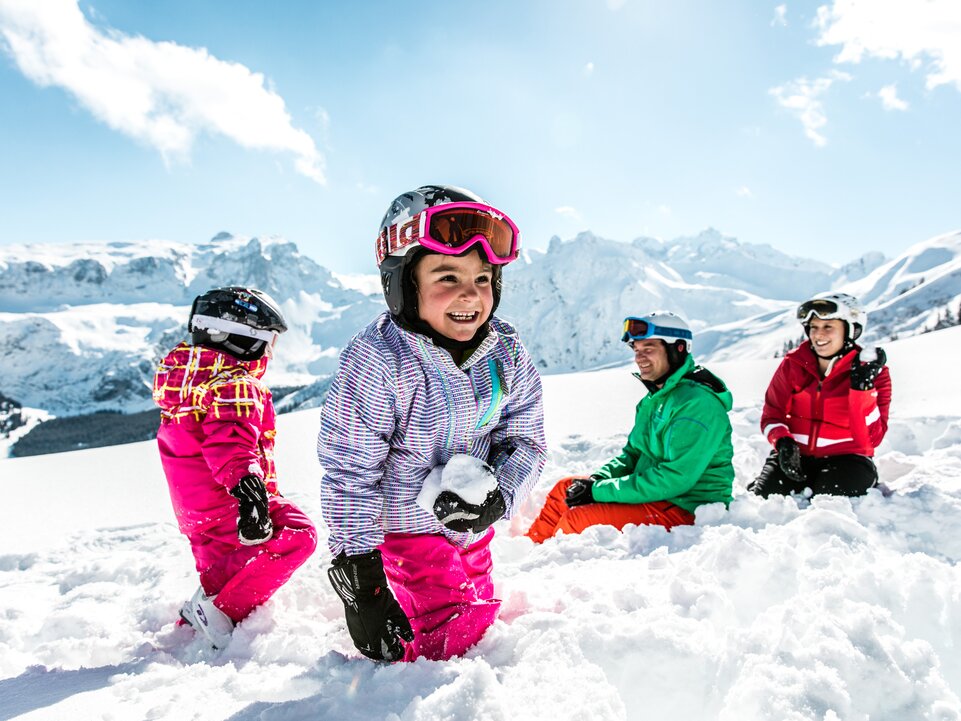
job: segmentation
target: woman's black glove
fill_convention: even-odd
[[[775,446],[777,454],[778,465],[783,473],[789,480],[800,483],[805,480],[802,472],[800,450],[798,445],[791,437],[782,437],[777,441]]]
[[[238,533],[238,540],[245,545],[255,545],[266,542],[273,536],[273,525],[269,513],[268,494],[263,480],[258,476],[251,474],[244,477],[228,492],[239,500]]]
[[[410,623],[387,584],[381,552],[375,550],[368,553],[348,556],[342,553],[334,559],[328,574],[332,586],[344,604],[347,627],[354,644],[361,653],[374,660],[398,661],[405,655],[401,639],[410,643],[415,637]]]
[[[434,514],[444,526],[454,531],[480,533],[488,528],[503,517],[506,511],[506,504],[502,495],[498,489],[491,490],[481,504],[473,504],[466,501],[457,494],[448,490],[442,491],[435,500],[432,507]]]
[[[850,383],[852,389],[862,391],[874,389],[874,381],[883,369],[886,362],[886,354],[881,347],[876,347],[876,359],[872,361],[862,362],[858,353],[853,360],[850,375]]]
[[[565,502],[569,508],[589,504],[595,502],[592,491],[595,480],[594,478],[580,478],[572,481],[565,494]]]

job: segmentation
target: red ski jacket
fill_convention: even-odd
[[[781,437],[793,437],[800,447],[802,455],[821,457],[845,454],[872,456],[887,432],[891,390],[891,381],[888,367],[884,368],[875,380],[875,389],[864,391],[853,390],[850,385],[850,371],[852,362],[861,350],[858,346],[835,361],[824,378],[820,377],[818,362],[810,343],[806,342],[786,355],[776,371],[766,392],[761,419],[762,432],[774,446]]]

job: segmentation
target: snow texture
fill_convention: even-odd
[[[550,460],[543,477],[515,519],[499,522],[493,545],[495,590],[504,601],[499,619],[474,650],[452,661],[387,665],[370,662],[354,650],[345,627],[342,605],[327,583],[328,554],[322,538],[318,551],[272,600],[238,625],[228,647],[217,653],[174,620],[198,584],[187,542],[176,529],[155,447],[148,443],[0,461],[7,501],[0,566],[0,719],[39,721],[68,719],[290,721],[383,719],[410,721],[526,720],[853,721],[955,720],[961,718],[961,399],[955,366],[961,327],[886,344],[894,383],[891,429],[877,456],[881,480],[894,491],[889,498],[874,490],[862,498],[759,498],[744,491],[770,449],[758,430],[761,399],[777,360],[709,364],[732,387],[736,488],[730,511],[716,505],[699,509],[696,525],[674,529],[600,527],[535,546],[522,535],[552,483],[563,475],[590,472],[620,450],[643,390],[627,365],[596,372],[548,376],[544,380]],[[320,524],[318,484],[321,472],[312,454],[319,418],[315,409],[280,416],[277,457],[283,491]]]

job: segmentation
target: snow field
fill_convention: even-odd
[[[733,719],[847,721],[961,718],[961,428],[959,389],[929,371],[928,359],[953,353],[961,334],[945,331],[892,344],[888,351],[895,377],[895,418],[877,459],[882,479],[894,492],[889,498],[874,490],[866,498],[760,499],[743,491],[769,450],[757,427],[761,395],[776,361],[710,366],[733,387],[736,499],[728,512],[718,505],[699,509],[696,526],[673,530],[631,526],[622,534],[604,526],[537,546],[520,536],[553,482],[567,474],[589,472],[620,450],[642,390],[627,368],[544,378],[551,457],[541,481],[517,519],[500,523],[494,544],[495,580],[503,605],[500,619],[475,649],[453,661],[389,665],[371,663],[353,649],[344,625],[342,605],[327,583],[326,530],[320,525],[315,409],[279,417],[278,451],[282,490],[318,522],[322,538],[317,552],[276,597],[239,626],[229,647],[217,653],[173,621],[198,582],[186,541],[176,529],[154,445],[146,443],[0,462],[9,502],[0,561],[0,719],[212,719],[294,721],[322,718],[421,721],[484,719]]]

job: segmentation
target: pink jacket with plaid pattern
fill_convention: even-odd
[[[237,516],[237,502],[228,492],[244,475],[253,474],[264,479],[271,494],[277,494],[273,454],[275,422],[271,393],[261,379],[266,369],[268,358],[245,362],[219,351],[181,343],[162,360],[154,378],[153,399],[161,409],[161,421],[157,441],[175,512],[182,532],[189,533],[217,524],[226,517]]]

